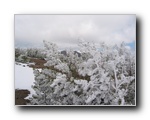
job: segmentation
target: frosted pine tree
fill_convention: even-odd
[[[78,77],[77,71],[78,69],[78,64],[82,61],[81,58],[79,58],[77,54],[74,54],[74,51],[70,50],[71,51],[67,51],[67,55],[66,56],[61,54],[58,50],[56,45],[55,44],[44,41],[45,48],[46,58],[47,63],[45,63],[46,68],[44,69],[40,72],[37,70],[36,69],[34,73],[35,75],[35,85],[31,87],[36,91],[36,95],[33,95],[33,97],[31,101],[31,104],[46,105],[50,105],[69,104],[74,104],[72,101],[72,99],[76,99],[75,96],[74,94],[73,96],[74,82],[74,77]]]
[[[31,104],[38,105],[133,105],[135,102],[135,58],[133,54],[127,49],[126,50],[125,44],[121,44],[121,46],[108,46],[103,43],[99,46],[101,49],[97,49],[93,43],[84,42],[84,41],[79,42],[80,52],[80,56],[72,50],[68,50],[65,55],[61,54],[55,44],[44,41],[46,58],[47,63],[45,63],[45,68],[41,72],[37,70],[34,71],[35,77],[35,82],[34,86],[32,86],[36,93],[31,99]]]

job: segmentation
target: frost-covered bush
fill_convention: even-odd
[[[45,58],[45,55],[43,49],[33,48],[28,49],[26,51],[26,55],[29,57],[31,57],[43,59]]]
[[[35,58],[44,59],[46,56],[43,49],[37,48],[29,48],[27,49],[15,48],[15,57],[16,61],[20,61],[18,59],[19,56],[23,56]]]
[[[79,44],[81,55],[79,56],[75,54],[73,50],[66,51],[66,56],[60,53],[56,44],[51,43],[44,41],[46,57],[46,61],[45,66],[47,67],[41,70],[42,71],[36,70],[34,71],[35,77],[35,81],[32,87],[36,93],[31,99],[31,104],[36,105],[134,105],[135,103],[135,57],[133,53],[126,48],[124,42],[119,46],[108,46],[103,43],[99,46],[99,49],[96,48],[95,45],[87,42],[80,42]]]

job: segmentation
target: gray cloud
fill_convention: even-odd
[[[50,41],[55,43],[60,47],[62,48],[75,47],[77,46],[78,38],[84,39],[88,41],[92,41],[96,43],[103,41],[110,44],[118,44],[125,40],[126,43],[130,43],[134,41],[135,41],[136,37],[136,19],[135,15],[15,15],[15,44],[17,45],[27,43],[31,45],[34,45],[34,47],[42,45],[42,41],[45,40]]]

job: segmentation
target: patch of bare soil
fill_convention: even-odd
[[[42,59],[32,58],[30,58],[30,62],[32,62],[36,64],[34,65],[29,65],[29,67],[36,68],[45,68],[44,63],[46,63],[46,61]]]
[[[21,90],[23,89],[19,90],[21,89],[16,89],[15,92],[15,105],[25,105],[31,101],[28,100],[23,98],[26,98],[30,93],[30,91],[26,90]]]

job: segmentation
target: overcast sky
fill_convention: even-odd
[[[68,48],[73,47],[71,48],[76,48],[77,46],[78,39],[83,39],[87,41],[96,43],[97,44],[100,42],[104,41],[108,44],[118,44],[122,42],[123,41],[129,45],[130,47],[134,46],[136,39],[136,16],[134,15],[15,15],[15,47],[43,47],[42,40],[50,41],[57,44],[61,49]]]

